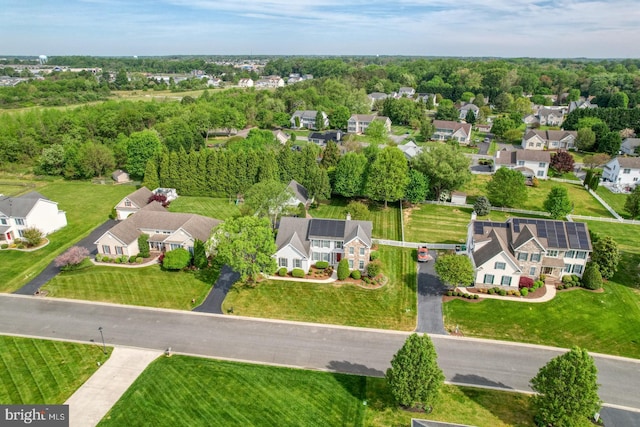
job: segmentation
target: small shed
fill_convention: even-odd
[[[130,177],[128,173],[120,169],[115,171],[112,174],[112,179],[117,183],[126,183],[131,181]]]
[[[462,205],[466,204],[466,193],[455,191],[451,193],[451,203],[454,204],[458,205]]]

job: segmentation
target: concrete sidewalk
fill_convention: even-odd
[[[543,296],[536,298],[515,297],[511,296],[505,296],[485,294],[478,294],[479,299],[497,299],[505,301],[521,302],[532,303],[539,303],[551,301],[556,295],[556,290],[555,286],[551,285],[545,285],[546,292]],[[454,291],[462,292],[468,294],[472,294],[463,287],[456,287]]]
[[[91,427],[96,426],[127,389],[152,361],[162,354],[161,352],[123,347],[115,347],[109,359],[65,402],[69,407],[69,426],[74,427]]]

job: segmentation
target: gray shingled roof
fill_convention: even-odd
[[[130,194],[125,197],[125,198],[130,200],[136,207],[141,208],[147,205],[150,197],[154,194],[149,189],[145,187],[141,187],[141,188]]]
[[[452,121],[438,120],[434,120],[433,125],[436,130],[441,129],[449,129],[455,132],[460,129],[464,129],[468,136],[470,134],[472,125],[467,123],[460,123]]]
[[[621,167],[626,168],[636,169],[640,169],[640,157],[617,157],[618,161]]]
[[[510,252],[504,240],[498,234],[495,229],[492,229],[487,236],[490,240],[489,242],[472,254],[476,266],[481,266],[500,253],[503,252],[513,261],[514,265],[518,265],[518,264],[513,256]]]
[[[546,151],[538,150],[533,150],[519,149],[515,151],[516,155],[516,161],[522,160],[525,161],[543,162],[550,163],[550,152]]]
[[[279,229],[276,239],[276,245],[278,250],[290,244],[308,256],[310,253],[310,236],[312,225],[314,230],[313,235],[314,238],[320,238],[324,237],[333,239],[342,237],[344,242],[350,241],[357,237],[370,247],[371,245],[372,222],[368,221],[306,218],[282,217],[280,221]],[[335,235],[335,230],[344,230],[339,237]]]
[[[292,180],[289,184],[288,187],[293,191],[295,198],[301,202],[301,203],[306,204],[309,200],[308,196],[308,192],[305,187],[304,187],[296,181]]]
[[[33,191],[18,197],[0,197],[0,212],[9,217],[18,218],[22,218],[26,217],[40,199],[50,201],[46,197],[35,191]]]
[[[544,140],[549,141],[559,141],[565,138],[570,135],[577,136],[577,131],[552,130],[544,130],[530,129],[525,135],[525,140],[529,139],[536,135]]]

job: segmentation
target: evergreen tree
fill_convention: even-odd
[[[479,196],[474,204],[474,210],[478,216],[485,216],[489,214],[491,210],[491,204],[487,197],[485,196]]]
[[[194,242],[193,263],[195,267],[199,269],[205,269],[208,265],[208,261],[204,243],[200,240],[196,239]]]
[[[151,190],[158,188],[160,185],[158,174],[157,158],[153,158],[148,160],[145,170],[143,183],[141,184]]]
[[[636,218],[636,217],[640,216],[640,185],[636,185],[634,189],[627,197],[625,201],[624,209],[629,213],[632,219]]]
[[[337,271],[337,276],[338,280],[342,280],[346,279],[349,275],[350,274],[348,261],[346,258],[342,258],[338,264]]]
[[[475,124],[476,120],[476,116],[473,110],[469,109],[466,115],[465,119],[466,123],[473,124]]]
[[[601,289],[603,284],[602,276],[600,272],[599,265],[591,261],[587,263],[581,280],[583,285],[587,289],[594,290]]]
[[[437,363],[437,355],[432,342],[428,335],[419,335],[414,333],[408,337],[403,346],[394,356],[391,362],[391,366],[386,373],[386,378],[394,398],[402,407],[426,409],[429,413],[437,398],[440,389],[444,381],[444,375]]]
[[[170,157],[168,152],[164,151],[159,157],[160,158],[158,170],[159,183],[159,187],[173,188],[170,185],[171,181],[170,172]]]
[[[603,278],[610,279],[616,273],[621,256],[619,251],[618,244],[609,236],[606,236],[598,239],[593,244],[593,251],[591,255],[591,260],[598,265]]]
[[[531,386],[538,394],[533,397],[534,405],[536,412],[535,418],[538,425],[569,426],[583,425],[599,410],[601,402],[598,395],[597,369],[593,359],[585,349],[574,347],[568,352],[553,359],[539,370],[537,374],[531,381]]]
[[[267,180],[278,180],[280,179],[278,166],[274,152],[271,150],[266,151],[268,152],[263,153],[262,158],[260,162],[257,177],[257,182],[261,182]]]
[[[329,140],[322,154],[321,166],[325,169],[329,169],[329,168],[337,166],[338,162],[340,158],[340,152],[338,147],[335,141]]]

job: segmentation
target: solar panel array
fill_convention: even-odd
[[[322,219],[311,219],[309,227],[309,237],[332,237],[343,238],[345,230],[345,221],[338,220]]]
[[[524,224],[536,225],[536,236],[547,239],[548,248],[568,249],[587,250],[591,249],[588,232],[584,223],[567,222],[559,221],[525,218],[513,218],[512,225],[514,233],[520,233]],[[487,221],[475,221],[473,233],[480,235],[485,233],[485,227],[498,228],[507,228],[507,223],[502,223]]]

